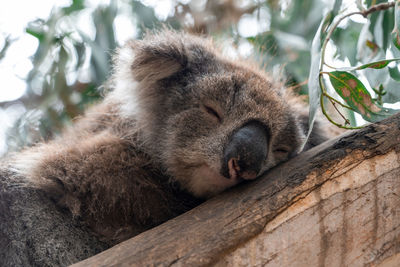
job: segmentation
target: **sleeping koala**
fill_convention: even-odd
[[[31,147],[11,157],[0,171],[0,262],[7,266],[51,266],[66,265],[81,260],[174,217],[194,207],[203,201],[245,180],[252,180],[279,163],[297,154],[303,141],[307,116],[302,108],[295,110],[294,100],[282,90],[282,85],[251,63],[224,58],[210,40],[167,30],[154,34],[150,34],[141,41],[131,41],[118,52],[108,94],[102,102],[90,109],[57,139]],[[324,141],[327,135],[317,126],[306,146],[308,148]]]

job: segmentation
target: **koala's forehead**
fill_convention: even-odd
[[[267,77],[263,77],[243,67],[229,66],[216,72],[203,74],[195,79],[191,79],[187,84],[191,91],[198,95],[201,99],[208,100],[206,99],[213,100],[219,103],[224,103],[230,106],[250,104],[253,105],[265,105],[263,106],[278,105],[282,103],[282,96],[279,95],[278,85],[274,84],[273,82],[269,81]]]

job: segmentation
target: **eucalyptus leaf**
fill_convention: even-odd
[[[357,60],[361,62],[362,63],[366,63],[374,58],[379,48],[373,41],[373,36],[369,29],[370,22],[369,21],[362,27],[357,44]]]
[[[378,47],[384,48],[384,28],[382,27],[383,25],[384,13],[382,12],[376,12],[372,15],[375,15],[375,13],[377,17],[372,30],[374,39],[374,43],[376,43]],[[372,27],[372,22],[371,25]]]
[[[392,68],[375,69],[371,69],[367,68],[367,69],[362,70],[363,74],[367,79],[369,83],[372,88],[378,88],[381,84],[385,88],[386,94],[382,98],[383,103],[394,103],[399,102],[400,98],[400,84],[392,78],[391,79],[390,70]],[[392,69],[392,74],[394,71]]]
[[[364,0],[365,5],[366,3],[367,8],[372,7],[370,6],[374,5],[385,2],[385,0]]]
[[[391,78],[394,80],[399,82],[400,80],[400,73],[397,66],[396,67],[390,68],[389,69],[389,73]]]
[[[400,59],[400,58],[395,58],[397,59],[391,59],[378,61],[370,63],[357,67],[356,70],[367,69],[365,68],[381,69],[385,67],[391,62],[395,61],[399,61]]]
[[[366,120],[372,122],[378,121],[397,112],[396,110],[385,108],[377,104],[372,98],[370,94],[366,88],[360,80],[352,74],[348,72],[340,71],[334,71],[328,73],[331,83],[334,89],[349,106],[358,113]]]
[[[82,43],[76,43],[75,42],[74,47],[76,53],[77,61],[75,69],[78,70],[83,64],[85,60],[86,56],[86,48],[84,44]]]
[[[384,11],[383,10],[384,15],[383,20],[381,27],[383,28],[383,44],[382,48],[385,50],[389,47],[391,40],[391,33],[394,23],[394,13],[393,9],[389,9]]]
[[[0,50],[0,61],[4,58],[8,49],[14,40],[10,40],[12,39],[8,36],[7,36],[4,41],[4,43],[1,49]]]
[[[394,80],[395,79],[388,79],[388,80],[384,85],[385,90],[386,94],[382,96],[382,101],[385,103],[395,103],[400,101],[400,84],[399,82]]]
[[[399,61],[400,59],[400,58],[395,58],[393,59],[389,59],[381,60],[365,64],[355,67],[343,68],[337,69],[340,71],[347,71],[360,70],[369,68],[374,69],[381,69],[385,67],[390,63],[395,61]]]
[[[327,13],[323,21],[322,22],[321,32],[320,37],[321,43],[323,43],[325,39],[327,34],[327,30],[330,25],[332,22],[334,18],[334,15],[332,9],[331,11]]]
[[[27,33],[34,37],[38,39],[38,40],[40,43],[43,39],[44,41],[45,33],[41,30],[40,30],[32,28],[27,28],[25,29],[26,33]]]
[[[333,21],[333,20],[338,13],[340,9],[342,2],[342,0],[335,0],[331,11],[330,11],[326,14],[322,25],[320,39],[321,37],[321,44],[325,40],[327,32],[328,27],[330,26]]]
[[[91,72],[93,76],[93,81],[97,83],[99,85],[106,79],[109,72],[110,66],[110,62],[106,52],[97,42],[93,41],[84,33],[80,31],[79,32],[82,38],[89,47],[90,47],[92,55],[91,58]]]
[[[321,32],[325,22],[326,18],[324,18],[321,22],[319,27],[313,39],[311,50],[311,65],[310,69],[308,82],[309,98],[309,106],[310,104],[309,113],[309,124],[307,136],[306,140],[303,144],[302,149],[303,149],[310,135],[315,121],[316,113],[319,107],[319,103],[321,94],[321,91],[319,83],[319,76],[321,60]]]
[[[336,46],[337,50],[337,54],[336,56],[343,60],[347,57],[351,65],[356,65],[357,61],[356,59],[357,53],[357,44],[363,24],[359,23],[349,20],[345,28],[338,28],[333,32],[332,39]]]
[[[385,67],[390,63],[394,61],[399,61],[400,59],[400,58],[396,58],[394,59],[380,60],[355,67],[351,67],[339,68],[336,70],[341,71],[351,71],[367,69],[381,69]]]
[[[65,15],[69,15],[74,12],[79,11],[85,8],[85,4],[84,6],[85,0],[73,0],[70,6],[66,7],[65,7],[61,10],[63,11]]]
[[[80,31],[81,36],[91,49],[92,53],[91,62],[91,68],[93,77],[92,79],[100,86],[108,77],[110,73],[111,67],[111,52],[115,50],[116,46],[115,34],[113,24],[115,19],[117,15],[117,6],[116,1],[111,1],[110,6],[101,6],[96,9],[92,16],[96,32],[95,40],[91,40],[87,35]]]
[[[335,17],[339,12],[342,4],[342,0],[336,0],[333,6],[332,12]]]
[[[132,0],[131,2],[132,10],[135,15],[140,22],[139,26],[140,32],[139,37],[140,35],[140,37],[144,35],[146,29],[151,29],[155,27],[159,22],[155,14],[155,11],[151,8],[145,5],[140,1],[136,0]]]
[[[393,44],[399,49],[400,49],[400,8],[399,4],[400,5],[399,1],[396,1],[394,12],[395,16],[394,22],[395,21],[393,30],[392,35]]]

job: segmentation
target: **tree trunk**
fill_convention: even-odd
[[[152,265],[169,265],[188,266],[199,265],[238,266],[400,266],[400,114],[383,121],[346,134],[312,149],[273,169],[261,178],[234,188],[212,199],[192,210],[159,226],[141,234],[93,257],[76,264],[73,266]]]

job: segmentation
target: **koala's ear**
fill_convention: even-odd
[[[176,73],[187,66],[188,62],[188,54],[182,39],[178,38],[169,38],[165,36],[153,36],[150,38],[138,41],[139,40],[128,42],[128,48],[131,49],[133,56],[130,66],[131,72],[135,80],[139,82],[145,81],[148,82],[155,82],[168,77]]]

